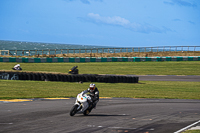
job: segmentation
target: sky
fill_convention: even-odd
[[[128,47],[144,47],[167,46],[200,46],[200,0],[0,0],[0,40],[21,41],[53,43],[86,45],[107,46]]]

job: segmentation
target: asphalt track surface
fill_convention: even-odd
[[[181,81],[196,82],[200,82],[200,76],[192,75],[135,75],[139,77],[139,81]]]
[[[90,132],[99,133],[117,133],[121,132],[138,133],[172,133],[181,129],[199,120],[200,118],[200,100],[190,100],[168,99],[143,99],[121,98],[107,98],[100,99],[96,109],[92,110],[88,117],[81,114],[77,114],[72,117],[68,114],[75,101],[75,98],[71,98],[69,99],[58,100],[40,99],[34,99],[33,101],[23,102],[0,102],[0,132],[3,133],[92,133]]]
[[[122,98],[101,98],[98,104],[96,109],[92,110],[88,117],[81,114],[77,114],[72,117],[69,114],[70,110],[75,102],[75,98],[70,98],[68,99],[29,99],[26,101],[13,102],[15,101],[8,102],[4,101],[0,101],[0,133],[88,133],[92,132],[97,133],[118,133],[122,132],[137,133],[172,133],[184,128],[200,120],[200,100],[168,99],[144,99]],[[143,76],[139,76],[140,80],[145,80],[154,81],[156,77],[158,81],[190,81],[199,82],[200,76],[157,76],[151,75]]]

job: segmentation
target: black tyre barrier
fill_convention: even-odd
[[[66,82],[65,81],[64,75],[60,75],[60,78],[62,82]]]
[[[64,75],[64,82],[67,82],[68,80],[68,75]]]
[[[32,77],[32,80],[36,80],[35,75],[34,73],[31,73]]]
[[[55,75],[51,74],[50,73],[51,77],[50,81],[56,81],[56,79]]]
[[[70,82],[74,82],[74,80],[72,79],[74,79],[72,75],[68,75],[68,81]]]
[[[33,80],[33,78],[32,73],[28,73],[27,76],[28,76],[28,80]]]
[[[55,81],[60,81],[60,76],[57,74],[55,74]]]
[[[27,75],[24,71],[21,75],[22,75],[21,79],[22,78],[21,80],[27,80],[28,78],[28,73]]]
[[[42,81],[45,81],[46,77],[46,76],[47,75],[42,73],[40,76]]]
[[[52,75],[50,74],[45,74],[45,78],[47,79],[44,80],[48,81],[52,81]]]
[[[78,74],[74,75],[62,74],[42,73],[26,72],[20,72],[16,71],[16,72],[11,71],[13,72],[0,71],[0,79],[13,80],[28,80],[45,81],[54,81],[71,82],[97,82],[114,83],[138,83],[139,79],[139,77],[137,77],[129,75],[106,75],[88,74]]]

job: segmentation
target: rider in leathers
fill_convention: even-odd
[[[93,108],[95,108],[97,103],[98,103],[99,99],[99,92],[96,86],[94,85],[96,84],[90,84],[90,85],[88,89],[83,91],[83,94],[85,94],[89,92],[91,97],[91,101],[88,101],[89,103],[92,107]]]

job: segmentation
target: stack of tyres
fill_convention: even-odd
[[[32,73],[26,73],[28,77],[28,80],[33,80]]]
[[[50,81],[51,77],[50,79],[50,74],[44,74],[44,78],[46,79],[43,80],[47,81]],[[41,77],[41,79],[42,79],[42,78]]]
[[[96,76],[97,82],[105,82],[106,77],[105,79],[105,77],[107,76]]]
[[[61,77],[61,81],[64,82],[65,82],[65,75],[62,74]]]
[[[118,81],[117,80],[117,76],[112,76],[112,83],[117,83]]]
[[[72,82],[73,81],[72,76],[73,75],[68,75],[68,82]]]
[[[121,83],[122,81],[122,76],[118,76],[118,83]]]
[[[35,73],[31,73],[31,74],[32,79],[30,80],[36,80]]]
[[[87,82],[96,82],[96,75],[92,74],[84,74],[82,75],[84,80],[82,81]]]
[[[86,82],[85,77],[82,75],[78,75],[77,78],[77,82],[83,81],[81,82]]]
[[[94,82],[95,82],[95,81],[97,77],[94,75],[89,75],[90,79],[89,77],[90,80],[88,81]]]
[[[3,74],[5,75],[9,74],[9,81],[14,76],[12,75],[16,76],[17,74],[17,79],[14,80],[28,80],[45,81],[54,81],[71,82],[96,82],[113,83],[138,83],[139,77],[135,77],[131,75],[106,75],[88,74],[74,74],[70,75],[64,74],[60,74],[44,73],[40,73],[30,72],[32,73],[24,72],[6,72],[6,71],[0,73],[2,76]]]
[[[72,75],[72,82],[77,82],[78,78],[77,80],[78,76],[74,75]]]
[[[56,77],[55,74],[51,74],[51,78],[52,76],[51,81],[56,81]]]
[[[20,72],[18,73],[19,79],[19,80],[23,80],[22,76],[23,78],[22,72]]]
[[[113,77],[115,76],[107,76],[108,78],[108,83],[113,83]]]
[[[101,77],[101,82],[103,82],[110,83],[111,79],[110,80],[111,77],[107,75]]]
[[[39,81],[39,78],[38,73],[32,73],[33,75],[33,80]]]
[[[28,78],[27,74],[24,72],[21,73],[21,77],[22,79],[20,80],[27,80]]]
[[[74,82],[74,75],[70,75],[70,79],[69,77],[70,81],[70,82]]]
[[[126,76],[126,83],[131,83],[131,81],[132,77]]]
[[[56,80],[54,81],[61,81],[60,74],[55,74],[55,75]]]
[[[48,75],[49,74],[41,73],[36,74],[38,75],[38,80],[43,81],[49,80]]]

